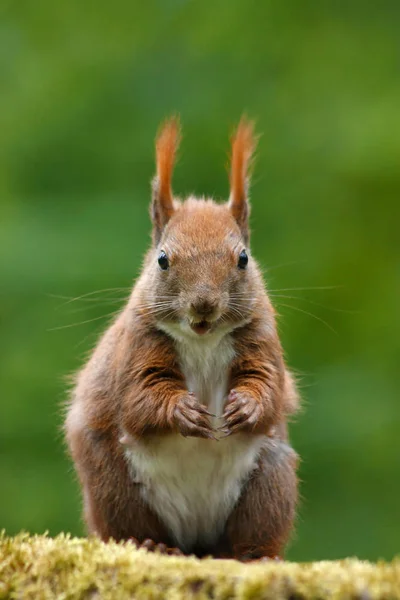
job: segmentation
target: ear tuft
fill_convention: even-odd
[[[156,174],[152,183],[153,193],[151,212],[154,228],[154,238],[156,243],[161,235],[162,230],[174,212],[172,186],[171,186],[174,163],[181,136],[180,131],[180,121],[178,116],[171,116],[161,127],[156,139]]]
[[[157,176],[159,183],[159,193],[161,198],[167,203],[171,203],[172,208],[172,192],[171,185],[173,168],[175,160],[176,152],[178,148],[180,140],[180,121],[178,116],[173,116],[162,125],[156,139],[156,158]]]
[[[230,195],[229,204],[231,212],[238,223],[247,242],[248,239],[248,219],[249,213],[248,192],[251,161],[256,147],[257,141],[254,132],[254,122],[243,116],[240,121],[235,133],[232,138],[231,143],[231,160],[230,183]]]

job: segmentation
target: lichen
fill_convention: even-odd
[[[0,537],[0,599],[26,599],[45,600],[56,598],[68,600],[83,599],[125,600],[129,598],[146,599],[172,598],[177,600],[189,598],[291,600],[314,598],[376,600],[400,599],[400,559],[375,564],[354,559],[308,563],[275,562],[243,564],[233,560],[198,559],[193,557],[163,556],[134,548],[132,544],[103,543],[97,539],[78,539],[62,534],[55,538],[22,534],[12,538],[2,533]]]

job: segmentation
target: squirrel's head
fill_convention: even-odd
[[[230,196],[228,202],[219,204],[209,199],[198,199],[191,197],[182,202],[173,197],[171,183],[174,161],[180,138],[179,119],[173,118],[164,124],[156,140],[156,157],[157,171],[153,183],[153,194],[151,206],[151,216],[153,224],[153,245],[146,261],[146,298],[148,310],[165,329],[186,335],[199,336],[209,334],[215,331],[229,331],[249,320],[255,300],[255,287],[259,281],[256,265],[251,256],[249,248],[249,205],[248,194],[249,168],[255,145],[252,123],[243,117],[232,139],[230,182]]]

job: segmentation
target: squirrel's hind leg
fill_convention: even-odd
[[[88,533],[96,535],[106,542],[112,537],[115,541],[128,540],[134,538],[142,545],[149,539],[155,544],[164,544],[169,548],[174,545],[163,524],[141,494],[141,484],[135,482],[129,470],[128,465],[118,441],[110,433],[99,433],[82,426],[69,429],[67,438],[83,490],[84,518]]]
[[[142,497],[139,486],[126,481],[118,490],[118,484],[116,480],[114,489],[101,489],[101,486],[84,486],[84,518],[89,534],[94,534],[100,537],[103,541],[107,541],[111,538],[117,541],[132,541],[135,546],[145,548],[151,551],[163,552],[164,546],[169,551],[173,544],[165,528],[157,516]]]
[[[239,560],[253,560],[265,557],[273,559],[282,556],[285,544],[288,540],[293,527],[297,500],[297,479],[296,474],[297,456],[293,449],[285,442],[278,439],[268,439],[262,450],[257,467],[252,473],[244,487],[238,502],[229,517],[221,540],[220,551],[215,556],[235,558]]]

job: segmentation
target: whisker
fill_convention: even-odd
[[[82,300],[90,296],[101,293],[105,293],[115,291],[124,291],[129,290],[131,289],[126,287],[124,288],[107,288],[100,290],[95,290],[81,295],[77,297],[71,297],[59,306],[63,306],[66,304],[80,300]],[[47,294],[47,296],[53,297],[57,297],[57,295],[51,294]]]
[[[179,294],[175,294],[161,295],[157,294],[157,298],[164,299],[177,299],[179,296]],[[151,294],[155,293],[153,288],[143,288],[141,289],[148,292]]]
[[[243,318],[243,313],[236,308],[230,305],[228,307],[234,315],[235,314],[241,318]]]
[[[148,306],[150,305],[139,305],[136,307],[140,310],[145,310],[151,313],[152,312],[156,313],[158,312],[162,312],[166,310],[171,309],[178,310],[169,303],[165,305]]]
[[[236,298],[251,297],[252,295],[247,292],[243,292],[243,293],[230,294],[229,298]]]
[[[128,296],[114,297],[108,297],[110,296],[103,297],[99,296],[98,298],[84,298],[78,299],[83,302],[91,303],[104,300],[104,301],[113,300],[117,301],[118,300],[125,300],[130,297]],[[70,296],[51,294],[45,294],[49,297],[51,297],[57,299],[74,301],[77,299],[71,296]],[[64,303],[59,306],[62,306],[66,303]]]
[[[242,294],[244,295],[231,295],[229,299],[230,301],[235,300],[240,300],[244,301],[249,300],[256,299],[256,296],[254,295],[246,295]]]
[[[229,304],[232,303],[233,303],[239,306],[243,306],[243,304],[242,300],[248,301],[252,301],[257,302],[258,300],[257,296],[252,296],[254,295],[242,298],[230,298]],[[242,302],[235,302],[235,300],[239,300]]]
[[[136,307],[140,310],[146,310],[152,312],[162,312],[163,310],[167,310],[170,308],[172,308],[171,305],[161,306],[156,306],[152,307],[144,305],[142,306],[141,306]]]
[[[68,310],[64,311],[69,315],[78,313],[95,309],[105,306],[104,307],[117,304],[118,303],[122,303],[122,301],[118,299],[117,301],[115,300],[105,301],[107,300],[101,301],[98,302],[98,303],[73,309]]]
[[[78,348],[86,342],[89,338],[97,336],[99,334],[94,330],[90,332],[81,340],[81,341],[76,344],[74,348],[76,349]]]
[[[287,307],[307,315],[319,321],[325,325],[330,330],[337,335],[339,335],[337,331],[325,321],[321,318],[316,315],[298,307],[282,303],[279,303],[279,306]]]
[[[289,291],[304,291],[325,290],[333,290],[345,287],[342,285],[336,285],[334,286],[325,286],[303,287],[282,288],[274,289],[270,289],[266,288],[268,293],[272,292]]]
[[[307,302],[316,306],[321,307],[327,310],[344,313],[353,314],[360,314],[360,311],[346,309],[342,309],[328,306],[300,296],[287,295],[279,294],[270,294],[270,297],[275,298],[282,298],[293,299],[302,301]]]
[[[138,302],[138,305],[145,306],[151,306],[160,304],[161,305],[165,305],[170,304],[170,305],[174,302],[170,300],[162,300],[160,301],[141,302]]]
[[[229,309],[234,310],[241,311],[243,310],[243,306],[239,305],[235,305],[231,303],[228,306]]]
[[[106,315],[99,316],[92,319],[85,320],[80,322],[56,327],[50,328],[46,330],[48,332],[65,329],[78,326],[96,321],[102,319],[115,315],[117,311],[110,313]]]
[[[165,315],[161,315],[163,316],[163,319],[167,319],[173,316],[176,316],[174,315],[178,313],[177,309],[174,309],[170,311]]]

